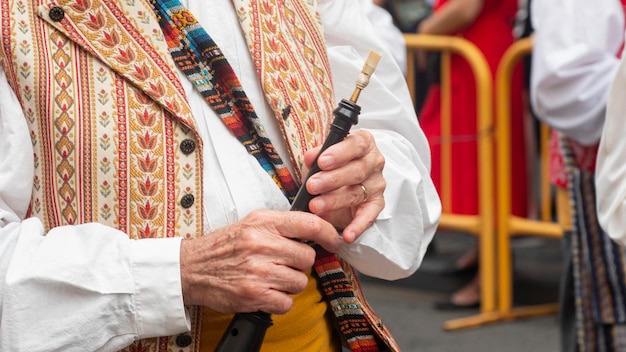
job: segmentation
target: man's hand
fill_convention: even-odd
[[[181,277],[184,303],[189,304],[206,306],[223,313],[264,311],[273,314],[283,314],[291,309],[293,302],[291,295],[301,292],[307,286],[307,271],[311,269],[315,259],[315,250],[307,244],[291,239],[312,240],[333,253],[339,251],[342,243],[333,225],[310,213],[262,210],[253,212],[237,223],[224,227],[195,240],[183,240],[181,247]]]
[[[317,161],[321,171],[310,177],[305,185],[309,193],[317,196],[310,201],[309,208],[312,212],[327,220],[337,227],[343,229],[343,238],[346,243],[351,243],[373,224],[385,204],[383,193],[386,187],[386,183],[382,175],[385,159],[377,148],[372,134],[362,130],[352,131],[346,139],[326,149]],[[315,148],[305,153],[305,163],[310,170],[321,148]]]

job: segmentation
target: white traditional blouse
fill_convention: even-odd
[[[587,0],[533,0],[531,4],[531,18],[535,29],[531,70],[531,102],[538,118],[583,145],[595,145],[599,140],[603,124],[609,87],[619,64],[618,54],[623,42],[624,28],[624,13],[620,0],[602,0],[594,1],[592,7]]]

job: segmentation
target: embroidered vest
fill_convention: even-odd
[[[10,84],[18,96],[29,126],[35,155],[35,175],[29,215],[40,218],[47,230],[58,226],[97,222],[119,229],[135,239],[179,236],[190,238],[203,233],[202,142],[159,26],[148,3],[137,0],[0,0],[2,24],[0,59]],[[292,160],[299,171],[305,150],[321,143],[331,121],[334,105],[329,63],[326,56],[320,21],[314,0],[292,0],[278,6],[255,0],[233,0],[267,99],[278,120]],[[127,350],[148,351],[195,351],[198,347],[201,317],[198,307],[188,307],[192,325],[191,335],[160,337],[138,341]],[[365,313],[381,338],[394,350],[398,349],[390,334],[365,301],[352,268],[344,261],[343,266],[354,285],[356,295],[361,299]],[[303,48],[298,53],[290,48]],[[296,65],[304,61],[311,65]]]
[[[0,12],[2,19],[2,64],[11,85],[19,98],[31,132],[35,156],[35,175],[29,215],[40,218],[46,229],[64,225],[97,222],[116,228],[137,239],[180,236],[191,238],[202,233],[202,142],[196,132],[195,124],[157,23],[151,20],[152,12],[142,1],[126,2],[122,6],[115,1],[2,1]],[[177,347],[174,339],[164,337],[137,342],[136,350],[164,350]],[[189,308],[193,332],[200,318],[198,308]]]

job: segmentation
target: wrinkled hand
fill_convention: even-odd
[[[315,259],[315,251],[310,245],[290,239],[312,240],[331,252],[337,252],[342,245],[337,232],[332,225],[319,217],[309,213],[261,210],[253,212],[237,223],[224,227],[202,237],[192,240],[183,240],[181,246],[181,279],[185,304],[202,305],[224,313],[262,311],[273,314],[283,314],[291,309],[293,302],[291,295],[298,293],[305,289],[307,282],[306,272],[311,269]]]
[[[385,161],[384,157],[377,148],[372,134],[362,130],[355,130],[342,141],[326,149],[317,161],[321,171],[312,176],[307,180],[306,187],[310,194],[319,195],[310,200],[309,207],[310,211],[327,220],[337,227],[343,229],[343,238],[346,243],[351,243],[363,233],[368,227],[372,225],[384,207],[385,203],[383,195],[386,185],[382,173]],[[305,153],[305,164],[310,170],[321,148],[315,148]],[[309,170],[304,170],[304,175]]]

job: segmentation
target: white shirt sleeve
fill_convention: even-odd
[[[339,1],[323,1],[320,5],[337,99],[346,98],[352,93],[356,79],[370,50],[375,50],[383,56],[367,87],[362,91],[358,104],[363,108],[356,128],[368,129],[375,136],[377,145],[387,161],[383,172],[387,185],[385,192],[385,207],[374,225],[352,245],[343,248],[339,255],[345,258],[358,270],[367,275],[389,279],[397,279],[411,275],[420,265],[427,247],[434,235],[441,212],[440,201],[430,177],[430,150],[426,139],[419,125],[403,75],[385,46],[378,40],[370,23],[357,7],[359,2],[349,0]]]
[[[617,55],[623,41],[624,27],[623,9],[619,0],[599,0],[591,2],[587,0],[533,0],[531,4],[531,14],[535,31],[531,70],[531,103],[539,119],[569,136],[584,145],[592,145],[598,142],[602,129],[609,86],[614,75],[619,61]]]
[[[33,151],[26,122],[17,99],[8,85],[4,72],[0,68],[0,351],[108,351],[120,349],[136,339],[180,333],[189,330],[189,323],[183,304],[180,280],[179,257],[180,239],[145,240],[133,241],[120,231],[98,224],[58,227],[45,234],[42,223],[36,218],[25,218],[29,206],[34,170]]]
[[[599,222],[608,235],[622,245],[626,245],[626,139],[623,135],[626,131],[626,100],[623,95],[626,90],[626,61],[622,60],[620,64],[611,88],[608,100],[606,118],[601,138],[596,167],[596,176],[597,208]]]

